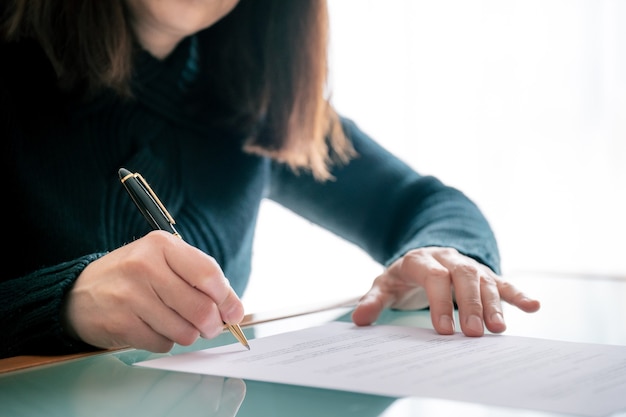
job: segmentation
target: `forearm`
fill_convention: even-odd
[[[269,197],[311,221],[354,243],[363,249],[378,262],[387,265],[409,250],[427,246],[444,246],[451,247],[487,265],[495,271],[499,270],[499,254],[493,233],[486,219],[476,205],[459,191],[430,176],[423,176],[376,143],[349,121],[344,121],[345,131],[351,139],[359,155],[346,166],[338,167],[333,171],[335,179],[322,184],[305,175],[294,176],[286,169],[276,168]]]
[[[395,227],[396,231],[391,234],[392,241],[397,243],[394,254],[386,261],[387,266],[410,250],[428,246],[451,247],[491,268],[495,273],[500,273],[500,258],[498,246],[493,232],[486,218],[476,205],[461,192],[453,188],[445,186],[432,177],[430,181],[434,183],[430,188],[436,188],[427,197],[417,201],[412,198],[413,193],[407,192],[404,202],[399,202],[398,207],[405,207],[395,214]]]
[[[0,357],[6,357],[24,354],[51,354],[68,353],[85,349],[89,347],[66,335],[63,326],[63,302],[66,294],[72,287],[75,281],[85,267],[104,254],[92,254],[65,263],[39,270],[25,276],[0,283],[0,331],[3,336],[0,348]]]

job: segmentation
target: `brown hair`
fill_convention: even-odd
[[[208,77],[212,94],[220,111],[212,115],[231,128],[243,126],[248,136],[243,148],[248,152],[265,155],[285,163],[295,170],[305,169],[321,180],[332,178],[328,168],[334,163],[345,163],[356,154],[342,130],[337,115],[326,97],[328,25],[326,0],[240,0],[239,4],[226,16],[201,34],[202,59],[211,69],[202,75]],[[123,95],[131,95],[130,86],[135,39],[130,26],[128,12],[122,0],[95,1],[83,0],[3,0],[6,4],[0,7],[0,34],[5,41],[33,38],[40,44],[54,67],[60,87],[69,90],[81,87],[93,92],[107,87]]]

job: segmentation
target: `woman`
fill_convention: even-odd
[[[8,247],[0,289],[1,357],[27,353],[55,353],[125,346],[165,353],[176,343],[188,346],[200,336],[210,338],[222,332],[223,323],[238,323],[244,315],[241,300],[249,276],[252,245],[259,204],[267,197],[354,243],[387,267],[355,308],[352,318],[357,325],[372,324],[384,308],[430,308],[433,326],[441,335],[454,333],[453,308],[458,304],[461,331],[470,337],[505,330],[501,300],[532,313],[540,305],[499,277],[499,256],[493,233],[479,209],[463,194],[432,177],[419,175],[334,111],[326,95],[327,6],[323,0],[232,0],[191,1],[123,0],[113,2],[10,0],[0,6],[2,44],[2,136],[7,148],[3,154],[11,185],[8,220],[9,236],[21,236],[28,245]],[[184,241],[161,231],[152,232],[118,182],[118,168],[127,167],[149,179],[175,219]]]

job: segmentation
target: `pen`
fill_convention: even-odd
[[[143,177],[138,173],[132,173],[124,168],[120,168],[118,172],[121,182],[140,211],[154,230],[164,230],[169,232],[182,239],[182,237],[174,227],[175,221],[169,213]],[[243,332],[238,324],[226,324],[229,330],[243,346],[250,350],[249,344]]]

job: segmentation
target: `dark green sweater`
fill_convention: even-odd
[[[264,198],[271,199],[366,250],[380,264],[387,264],[410,249],[430,245],[453,247],[499,271],[499,256],[493,233],[479,209],[460,192],[429,176],[421,176],[358,129],[352,121],[342,119],[344,129],[360,156],[347,165],[333,170],[336,180],[320,183],[307,174],[294,175],[288,168],[262,157],[241,152],[241,139],[233,132],[216,129],[187,101],[185,81],[194,70],[187,40],[163,63],[143,54],[138,60],[134,83],[135,99],[125,100],[107,92],[86,103],[56,91],[49,65],[38,49],[25,45],[1,45],[2,116],[0,129],[6,190],[4,224],[6,241],[0,289],[0,357],[29,353],[64,353],[87,348],[64,335],[60,320],[63,298],[86,265],[102,255],[146,234],[150,229],[122,187],[117,174],[120,167],[141,173],[151,184],[177,222],[177,227],[184,239],[217,259],[236,292],[242,296],[250,274],[252,247],[259,206]]]

